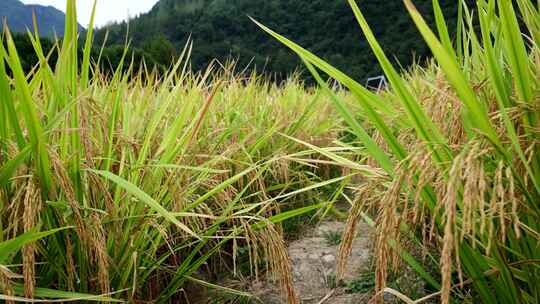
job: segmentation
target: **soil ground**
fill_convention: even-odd
[[[371,294],[352,290],[342,287],[336,289],[335,272],[339,243],[339,237],[345,228],[345,223],[338,221],[326,221],[306,232],[296,240],[289,243],[288,250],[293,269],[294,287],[302,304],[320,304],[325,303],[340,304],[367,303]],[[358,228],[357,236],[353,244],[352,252],[344,278],[344,286],[349,285],[359,281],[363,272],[370,269],[371,228],[367,225],[362,223]],[[267,282],[254,283],[251,292],[265,304],[284,304],[277,287]]]

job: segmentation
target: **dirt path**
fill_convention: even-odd
[[[324,303],[341,304],[366,303],[370,296],[362,292],[361,288],[355,289],[358,284],[366,284],[360,275],[370,267],[370,250],[371,234],[370,227],[365,224],[359,224],[357,236],[353,244],[352,254],[349,260],[344,282],[350,288],[336,288],[335,272],[340,236],[345,227],[345,223],[337,221],[327,221],[307,232],[299,239],[290,243],[288,248],[288,252],[292,263],[294,283],[297,294],[303,304],[315,304]],[[258,283],[253,286],[252,292],[265,304],[280,304],[284,303],[280,297],[277,288],[269,283]]]

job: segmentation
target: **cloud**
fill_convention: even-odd
[[[98,0],[95,22],[96,26],[103,26],[109,22],[126,20],[128,17],[132,17],[148,11],[153,7],[158,0]],[[89,22],[93,3],[93,0],[77,0],[78,19],[80,24],[87,28]],[[21,0],[26,4],[37,4],[53,6],[65,12],[66,0]]]

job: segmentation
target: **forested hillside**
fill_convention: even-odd
[[[240,67],[248,65],[267,72],[283,75],[296,69],[299,65],[298,59],[274,40],[270,38],[252,23],[247,16],[251,16],[313,51],[350,75],[360,79],[381,73],[369,47],[363,37],[346,0],[267,0],[263,1],[243,0],[161,0],[151,11],[130,21],[129,32],[135,46],[143,49],[159,62],[167,65],[184,45],[190,36],[194,41],[192,59],[193,69],[205,68],[213,58],[223,61],[229,58],[236,58]],[[365,0],[358,2],[380,42],[388,54],[404,66],[411,64],[415,58],[424,58],[430,54],[404,7],[402,1],[396,0],[387,1]],[[100,29],[97,34],[98,43],[102,41],[107,30],[109,31],[109,43],[120,44],[125,41],[127,22]],[[441,0],[441,5],[451,29],[455,28],[454,24],[457,17],[457,0]],[[431,1],[415,1],[422,14],[432,23]]]

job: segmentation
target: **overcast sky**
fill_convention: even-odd
[[[95,19],[96,26],[102,26],[112,21],[119,21],[127,19],[128,16],[133,16],[149,11],[158,0],[98,0],[97,11]],[[88,25],[93,3],[94,0],[77,0],[78,20],[81,25],[86,28]],[[65,12],[66,0],[21,0],[26,4],[32,4],[51,5]]]

